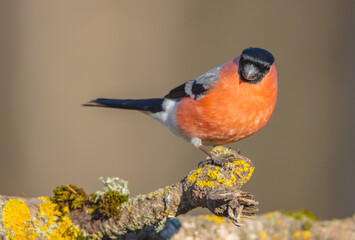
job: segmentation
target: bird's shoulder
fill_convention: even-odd
[[[187,97],[197,100],[204,96],[208,90],[212,87],[215,82],[219,81],[219,75],[220,71],[224,64],[222,64],[210,70],[194,79],[187,82],[171,90],[164,98],[171,99],[181,99]]]

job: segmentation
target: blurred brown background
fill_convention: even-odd
[[[71,183],[84,187],[89,193],[102,188],[99,176],[116,176],[128,180],[131,194],[145,193],[178,181],[204,158],[204,154],[187,143],[173,136],[157,122],[137,112],[108,109],[83,108],[81,104],[96,97],[139,98],[164,96],[170,89],[240,54],[243,49],[252,46],[267,48],[275,55],[279,81],[279,98],[274,114],[267,126],[252,137],[232,145],[254,160],[256,168],[253,178],[243,189],[256,194],[262,212],[280,209],[294,210],[308,208],[322,218],[351,216],[355,211],[355,163],[352,150],[354,146],[354,53],[355,32],[354,1],[261,1],[164,1],[49,1],[0,1],[0,8],[0,101],[0,194],[34,196],[51,194],[51,190],[57,185]]]

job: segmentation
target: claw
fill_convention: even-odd
[[[213,165],[221,166],[225,165],[226,161],[227,163],[226,159],[217,157],[216,156],[212,156],[212,159],[211,160]]]
[[[199,162],[198,167],[201,168],[208,164],[213,164],[214,163],[212,159],[209,158],[205,160]]]
[[[198,167],[201,168],[199,167],[204,167],[205,165],[210,164],[222,167],[224,166],[226,162],[230,162],[225,158],[221,158],[211,155],[210,157],[212,158],[209,158],[200,162],[199,161]]]

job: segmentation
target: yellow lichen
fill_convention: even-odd
[[[8,238],[15,240],[30,239],[29,240],[35,239],[39,236],[35,231],[31,219],[31,214],[26,204],[20,199],[11,199],[7,201],[7,202],[3,210],[3,227],[7,230]]]
[[[196,184],[201,187],[203,187],[208,186],[206,187],[211,188],[213,185],[213,181],[197,181]]]
[[[149,192],[148,198],[157,198],[165,194],[165,190],[162,188],[157,190],[156,190],[150,193]]]
[[[312,239],[310,237],[310,231],[297,231],[295,232],[294,232],[293,236],[295,239],[296,240],[308,240]]]
[[[236,180],[237,180],[234,174],[233,176],[232,174],[231,179],[232,180],[234,184],[236,184]]]
[[[273,211],[271,212],[270,212],[263,214],[263,216],[268,217],[272,217],[280,213],[277,211]]]
[[[220,146],[212,148],[211,152],[214,156],[226,159],[226,166],[231,171],[227,171],[223,166],[223,168],[216,166],[213,168],[209,165],[206,175],[202,174],[203,170],[200,168],[190,173],[187,178],[188,181],[194,183],[200,187],[205,187],[212,188],[216,186],[223,185],[230,187],[234,185],[242,183],[246,183],[250,178],[254,170],[252,164],[249,159],[244,160],[244,157],[240,156],[237,152],[229,148],[227,148]]]
[[[254,171],[255,167],[251,166],[249,163],[244,160],[236,160],[231,163],[235,166],[235,170],[234,172],[239,178],[243,183],[245,183],[249,180],[252,175]]]
[[[232,148],[227,148],[220,146],[216,146],[211,150],[211,154],[215,155],[217,157],[225,158],[228,163],[226,165],[231,167],[235,175],[236,176],[231,176],[231,179],[234,184],[238,183],[237,182],[237,178],[238,176],[239,182],[245,183],[249,180],[253,173],[254,169],[255,169],[249,159],[245,160],[243,158],[245,157],[240,156],[236,151],[231,149]]]
[[[38,215],[40,219],[44,220],[44,225],[40,227],[41,231],[45,234],[45,239],[74,239],[82,234],[77,227],[73,225],[68,215],[69,210],[68,207],[63,208],[63,212],[57,211],[57,205],[52,202],[48,197],[39,197],[44,202],[39,205],[39,210]]]
[[[210,188],[215,186],[222,185],[222,184],[231,187],[232,185],[232,180],[229,179],[224,177],[220,172],[220,167],[217,166],[216,165],[214,170],[208,170],[207,175],[207,179],[200,180],[196,181],[196,184],[201,187],[205,187],[206,186]]]
[[[260,240],[264,240],[268,239],[268,235],[265,231],[261,230],[259,232],[259,238]]]
[[[38,215],[35,216],[31,214],[27,205],[20,199],[11,199],[7,201],[3,211],[3,224],[8,233],[8,239],[19,240],[24,239],[28,239],[30,240],[39,238],[65,240],[75,239],[82,235],[80,229],[73,225],[68,215],[68,208],[66,207],[63,212],[58,211],[58,206],[51,201],[48,197],[40,197],[41,203],[38,208]]]
[[[204,218],[209,221],[213,221],[217,223],[218,224],[219,224],[223,223],[225,219],[224,217],[220,217],[215,215],[205,215]]]
[[[198,168],[200,169],[195,170],[193,173],[188,176],[188,180],[191,182],[194,182],[199,175],[202,171],[202,169]]]
[[[234,154],[235,153],[233,149],[232,151],[232,149],[221,146],[217,146],[213,148],[212,147],[211,154],[218,156],[232,154],[230,153]]]
[[[93,234],[92,237],[94,239],[102,239],[103,235],[102,232],[98,232],[98,234]]]

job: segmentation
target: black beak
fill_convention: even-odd
[[[241,70],[243,77],[247,80],[252,81],[256,79],[258,75],[259,71],[257,67],[252,64],[246,64],[245,66],[244,64],[242,71]]]

